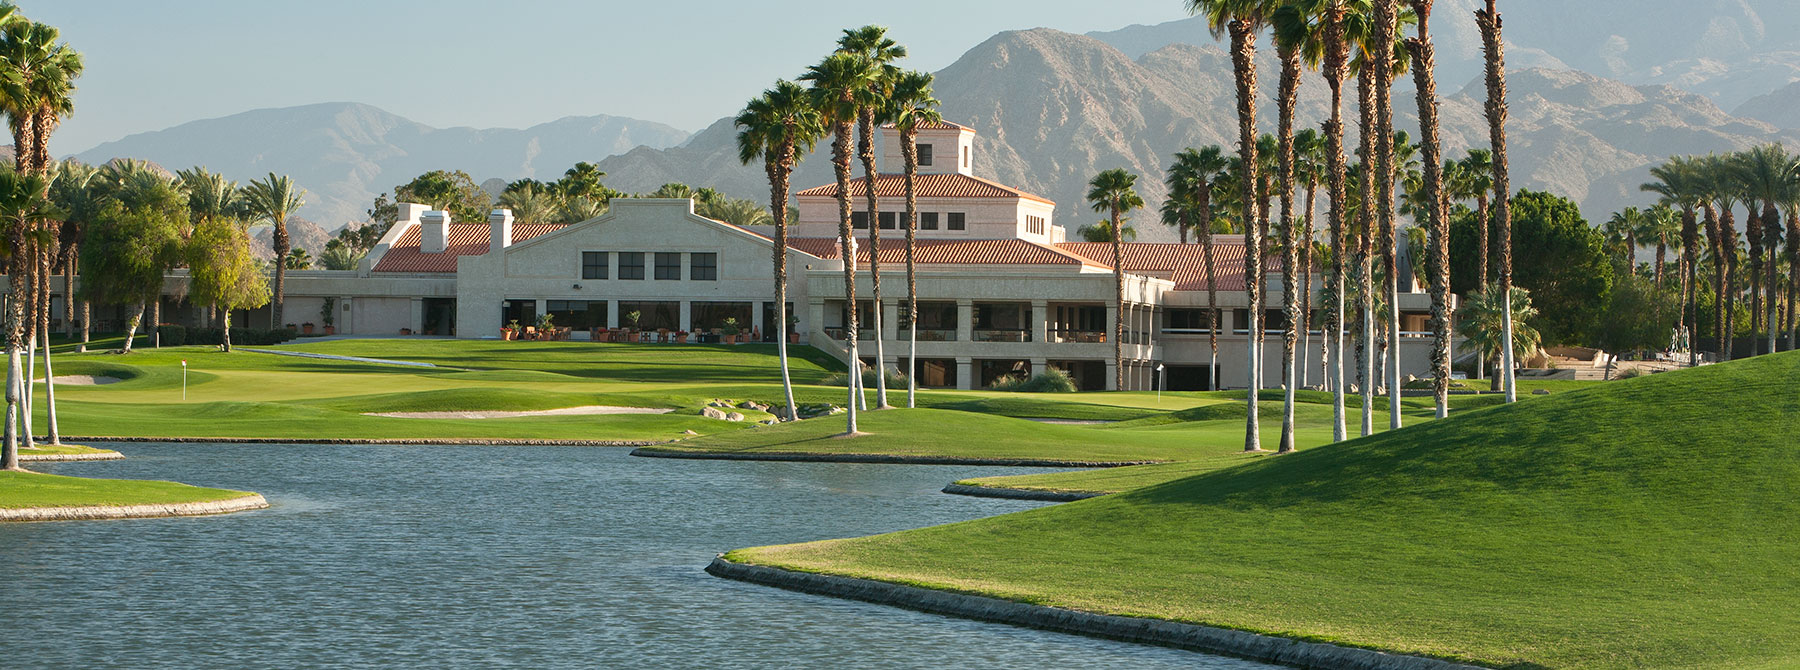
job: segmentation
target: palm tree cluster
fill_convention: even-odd
[[[1399,316],[1396,305],[1401,274],[1399,214],[1410,215],[1424,243],[1412,266],[1424,272],[1432,300],[1432,386],[1439,416],[1446,415],[1452,351],[1449,222],[1452,207],[1473,199],[1481,230],[1497,229],[1499,256],[1490,274],[1485,231],[1481,250],[1481,293],[1491,275],[1502,283],[1499,302],[1506,303],[1512,294],[1504,128],[1504,67],[1499,16],[1492,0],[1476,12],[1485,45],[1491,147],[1454,160],[1443,157],[1430,25],[1432,0],[1185,0],[1189,11],[1205,17],[1215,37],[1228,38],[1237,96],[1238,140],[1235,158],[1217,145],[1177,152],[1168,171],[1169,199],[1161,206],[1162,222],[1177,228],[1184,244],[1191,233],[1202,244],[1207,276],[1212,277],[1212,234],[1238,232],[1245,237],[1249,334],[1245,450],[1261,450],[1257,400],[1265,384],[1262,317],[1269,301],[1260,280],[1272,263],[1283,271],[1283,419],[1278,451],[1294,450],[1294,392],[1308,380],[1296,354],[1308,346],[1313,273],[1323,270],[1323,386],[1334,392],[1334,439],[1346,439],[1345,393],[1351,386],[1350,361],[1363,394],[1363,434],[1371,434],[1375,388],[1386,387],[1393,428],[1400,426]],[[1264,33],[1272,34],[1278,62],[1275,135],[1258,134],[1255,48]],[[1330,90],[1329,117],[1316,129],[1295,127],[1295,102],[1305,69],[1318,69]],[[1393,81],[1411,72],[1421,132],[1417,141],[1394,129]],[[1360,141],[1357,164],[1345,160],[1344,85],[1355,79]],[[1324,242],[1318,241],[1314,205],[1321,185],[1327,202]],[[1510,306],[1502,305],[1502,342],[1513,341]],[[1511,345],[1503,345],[1503,382],[1510,392]],[[1209,325],[1217,325],[1216,293],[1209,293]],[[1346,334],[1354,334],[1359,355],[1351,362]]]
[[[527,178],[514,181],[507,185],[494,205],[511,210],[517,222],[524,224],[553,223],[575,223],[596,217],[605,213],[612,198],[626,195],[605,186],[601,180],[607,175],[592,163],[582,161],[568,169],[559,180],[548,182]],[[679,197],[693,197],[690,188],[688,193]],[[673,196],[645,196],[650,197],[677,197]],[[424,202],[435,206],[440,203]]]
[[[894,63],[907,56],[907,49],[888,36],[885,28],[873,25],[844,30],[833,51],[798,77],[798,81],[778,80],[773,87],[749,101],[737,118],[739,158],[745,164],[761,159],[770,184],[770,217],[775,227],[773,262],[782,373],[790,416],[794,406],[786,354],[786,249],[789,196],[793,169],[812,148],[829,136],[839,204],[839,252],[843,262],[846,306],[846,343],[853,368],[861,368],[858,338],[860,326],[856,282],[859,244],[852,231],[853,196],[850,184],[854,158],[863,165],[863,205],[870,222],[880,221],[874,135],[878,127],[890,123],[898,130],[904,173],[907,297],[904,313],[911,324],[917,305],[916,274],[916,132],[940,119],[929,73],[904,70]],[[881,225],[870,225],[868,244],[869,270],[877,367],[885,370],[886,351],[881,320],[884,309],[878,253]],[[853,371],[850,378],[846,434],[858,434],[857,417],[867,400],[860,386],[863,375]],[[876,408],[889,408],[887,388],[888,373],[876,374]],[[916,323],[910,327],[908,367],[916,370]],[[914,407],[916,385],[907,373],[907,407]]]
[[[1800,293],[1800,197],[1800,157],[1789,154],[1780,144],[1768,144],[1729,154],[1675,156],[1649,170],[1653,180],[1639,187],[1659,197],[1649,209],[1628,208],[1613,215],[1603,228],[1617,263],[1637,273],[1636,253],[1639,248],[1655,247],[1654,261],[1648,271],[1656,287],[1675,290],[1681,303],[1676,330],[1703,336],[1698,327],[1709,320],[1718,360],[1730,360],[1741,307],[1746,313],[1751,355],[1774,352],[1781,346],[1795,348],[1797,324],[1796,306]],[[1712,314],[1702,314],[1699,297],[1702,288],[1711,288]],[[1675,272],[1665,272],[1665,257],[1675,248]],[[1744,212],[1743,241],[1740,245],[1736,211]]]

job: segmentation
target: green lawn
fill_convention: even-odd
[[[167,481],[80,478],[29,472],[14,472],[0,471],[0,508],[10,509],[38,507],[82,506],[117,506],[147,504],[168,504],[225,500],[253,495],[249,492],[199,487]]]
[[[1517,668],[1800,668],[1800,511],[1800,352],[1614,382],[1512,405],[1489,407],[1337,445],[1271,457],[1110,496],[974,521],[864,538],[738,550],[732,560],[878,579],[1086,610],[1186,621]]]

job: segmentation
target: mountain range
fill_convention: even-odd
[[[1570,3],[1552,0],[1517,0],[1506,3],[1510,100],[1509,136],[1515,186],[1547,190],[1575,199],[1592,220],[1648,199],[1637,190],[1649,167],[1672,154],[1735,150],[1769,141],[1800,145],[1800,55],[1800,33],[1780,28],[1800,24],[1800,3],[1742,0],[1655,0]],[[1151,207],[1138,215],[1141,240],[1171,239],[1152,213],[1164,195],[1162,168],[1171,154],[1187,146],[1235,143],[1234,91],[1229,59],[1197,18],[1081,35],[1042,28],[996,34],[936,73],[935,91],[946,119],[977,129],[975,173],[1058,201],[1057,221],[1071,229],[1098,219],[1081,201],[1087,179],[1100,170],[1120,166],[1140,174],[1139,187]],[[429,169],[464,169],[481,180],[554,176],[577,160],[600,159],[608,185],[631,193],[673,181],[712,186],[737,197],[767,198],[762,169],[739,164],[729,115],[692,135],[660,124],[616,117],[574,117],[522,130],[434,129],[364,105],[335,103],[250,112],[132,136],[80,154],[84,161],[131,155],[177,166],[203,164],[242,180],[273,171],[290,173],[311,192],[305,216],[329,228],[360,218],[374,195]],[[1479,42],[1470,12],[1480,0],[1438,0],[1433,21],[1446,156],[1487,144]],[[1327,108],[1323,80],[1309,73],[1301,90],[1297,125],[1317,127]],[[1268,48],[1259,50],[1261,127],[1273,131],[1276,65]],[[821,150],[802,163],[793,180],[796,189],[830,182],[830,167]],[[1407,79],[1395,93],[1397,126],[1413,127],[1415,108]]]
[[[556,177],[578,161],[595,161],[637,146],[670,147],[689,138],[687,132],[660,123],[604,115],[569,117],[523,129],[435,128],[359,103],[323,103],[293,107],[255,110],[213,119],[194,121],[159,131],[135,134],[77,154],[76,159],[97,164],[116,157],[144,158],[172,168],[200,165],[242,182],[273,172],[287,174],[308,191],[300,215],[333,230],[348,221],[361,221],[376,195],[433,169],[464,169],[478,181],[488,178]]]

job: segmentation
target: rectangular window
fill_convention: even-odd
[[[855,229],[868,229],[867,211],[853,211],[851,217],[852,227]]]
[[[1035,234],[1039,235],[1044,234],[1045,228],[1045,219],[1042,217],[1028,215],[1026,218],[1026,232],[1029,234]]]
[[[644,252],[618,252],[618,280],[643,280],[645,276]]]
[[[1208,310],[1202,309],[1172,308],[1165,312],[1166,323],[1164,329],[1173,330],[1199,330],[1203,331],[1207,328],[1208,320]]]
[[[566,327],[576,330],[585,330],[598,325],[603,325],[606,303],[602,301],[576,301],[546,300],[546,313],[553,317],[552,324],[556,327]]]
[[[897,226],[897,218],[895,212],[880,212],[880,226],[882,230],[895,230]]]
[[[933,153],[931,144],[916,144],[917,154],[917,165],[921,167],[932,166]]]
[[[608,262],[609,252],[582,252],[582,279],[609,279]]]
[[[947,229],[955,231],[965,230],[965,215],[961,212],[952,212],[947,214]]]
[[[934,212],[919,212],[918,230],[938,230],[938,213]]]
[[[717,281],[717,253],[690,253],[690,276],[692,280]]]
[[[969,147],[965,146],[962,149],[962,168],[969,168]]]
[[[655,280],[681,280],[681,252],[656,252],[655,257]]]

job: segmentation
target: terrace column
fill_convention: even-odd
[[[678,317],[678,329],[686,331],[691,330],[691,302],[687,300],[683,300],[679,302]]]
[[[1049,331],[1049,324],[1051,316],[1047,300],[1032,300],[1031,305],[1032,341],[1036,343],[1045,343],[1050,342]],[[1035,362],[1033,371],[1037,370]]]
[[[618,301],[611,300],[603,301],[605,305],[605,326],[609,329],[615,329],[619,328],[619,305]]]
[[[355,326],[353,317],[354,313],[352,296],[340,296],[335,307],[337,313],[334,319],[337,323],[339,331],[346,334],[355,332],[354,327]]]
[[[1045,374],[1048,369],[1047,359],[1044,357],[1033,357],[1029,359],[1030,371],[1032,375]]]
[[[1115,327],[1120,307],[1115,304],[1109,304],[1106,306],[1105,321],[1102,330],[1105,335],[1104,341],[1110,342],[1119,337]],[[1113,372],[1108,371],[1109,379],[1114,379]]]
[[[956,362],[957,383],[955,387],[959,390],[971,390],[974,384],[972,359],[965,357],[957,357]]]
[[[751,325],[754,332],[768,334],[767,324],[765,324],[764,315],[763,302],[759,301],[751,301],[750,303],[752,310]]]
[[[804,328],[809,335],[814,334],[823,334],[825,321],[825,307],[823,298],[811,298],[808,303],[806,320],[797,326],[797,328]]]
[[[546,314],[546,299],[535,299],[535,314],[540,318]],[[536,325],[534,324],[520,324],[523,325]]]
[[[973,340],[973,303],[971,299],[959,299],[956,302],[957,318],[956,341],[967,342]],[[959,374],[959,385],[963,378]]]
[[[1112,391],[1120,390],[1117,385],[1117,365],[1115,361],[1109,360],[1105,364],[1106,371],[1105,374],[1105,390]]]
[[[884,301],[882,308],[882,315],[884,331],[880,335],[884,340],[897,341],[901,340],[899,324],[899,301]]]
[[[414,334],[420,334],[423,330],[423,315],[424,311],[423,302],[423,298],[415,297],[409,300],[410,306],[409,326]]]

